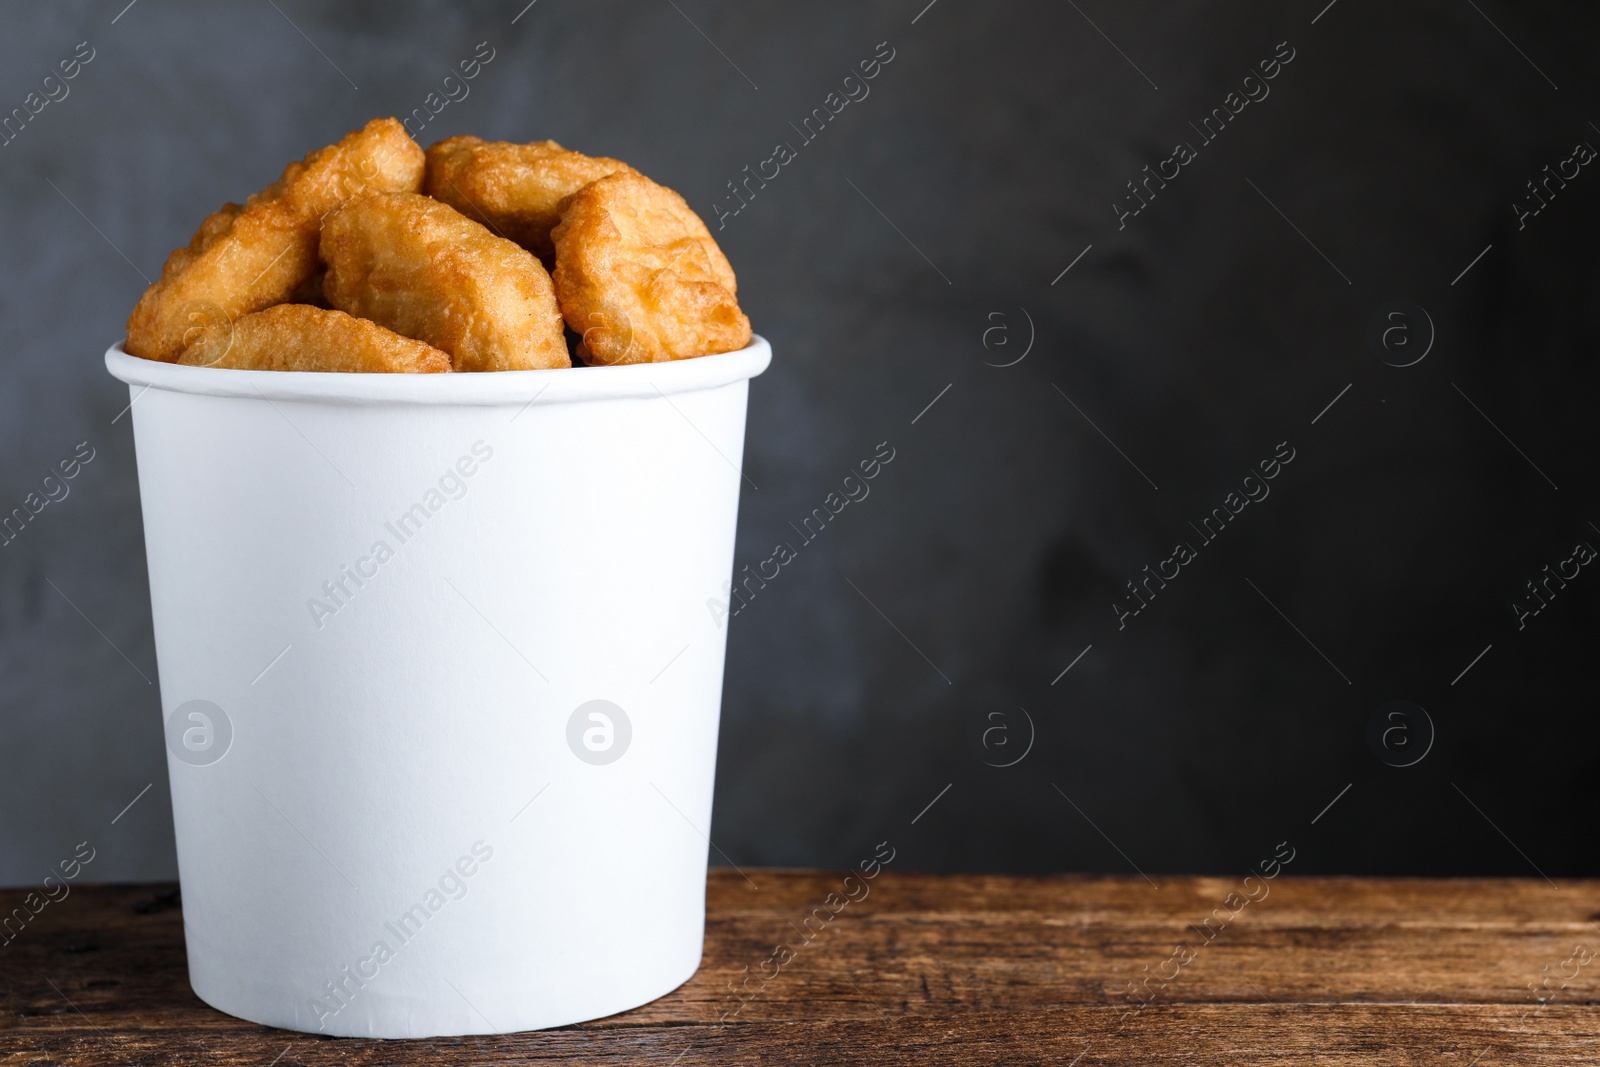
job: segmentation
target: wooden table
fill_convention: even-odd
[[[1238,907],[1260,884],[1220,878],[1160,878],[1159,889],[1138,878],[931,876],[885,871],[864,898],[823,921],[802,922],[841,886],[839,874],[750,870],[757,890],[736,873],[718,870],[709,880],[706,961],[692,981],[658,1001],[624,1015],[560,1030],[505,1036],[399,1042],[323,1038],[251,1025],[202,1005],[187,985],[179,904],[171,887],[81,887],[43,911],[0,954],[0,1064],[353,1064],[570,1062],[691,1066],[699,1063],[1171,1065],[1309,1064],[1450,1067],[1600,1063],[1600,884],[1530,880],[1397,880],[1278,877],[1260,900]],[[761,987],[774,948],[787,941],[794,955]],[[0,892],[4,915],[23,897]]]

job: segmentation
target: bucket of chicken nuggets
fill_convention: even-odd
[[[254,1022],[329,1035],[393,1038],[526,1031],[609,1015],[656,999],[688,979],[701,959],[713,779],[725,643],[722,606],[732,571],[748,383],[771,358],[737,304],[734,273],[704,225],[679,196],[618,160],[581,155],[550,142],[511,145],[458,136],[423,151],[394,120],[379,120],[290,166],[273,185],[208,217],[140,300],[106,365],[130,389],[191,984],[207,1004]]]

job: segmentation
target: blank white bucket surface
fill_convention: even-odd
[[[699,965],[725,634],[717,609],[732,571],[748,381],[767,367],[771,349],[759,336],[745,350],[669,364],[430,376],[258,372],[155,364],[110,348],[106,366],[130,388],[192,987],[206,1003],[250,1021],[322,1034],[391,1038],[507,1032],[569,1024],[638,1006],[679,986]]]

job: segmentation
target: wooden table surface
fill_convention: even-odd
[[[1529,880],[1399,880],[1278,877],[1260,900],[1261,883],[1215,878],[1046,877],[934,876],[887,872],[805,941],[798,928],[842,881],[826,872],[748,871],[756,889],[737,873],[718,870],[710,876],[705,961],[694,979],[662,999],[623,1015],[564,1029],[504,1036],[396,1042],[317,1037],[248,1024],[202,1004],[188,989],[179,903],[171,886],[79,887],[40,913],[0,954],[0,1064],[353,1064],[570,1062],[616,1064],[924,1064],[1181,1065],[1300,1064],[1452,1067],[1600,1063],[1600,883]],[[794,949],[785,966],[762,965],[781,941]],[[9,914],[23,894],[0,892],[0,914]]]

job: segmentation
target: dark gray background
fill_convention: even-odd
[[[1592,7],[1479,0],[1428,3],[1000,4],[953,0],[772,6],[680,0],[634,3],[313,4],[120,1],[8,8],[0,41],[0,112],[17,105],[83,39],[97,56],[0,156],[0,319],[5,323],[0,508],[10,510],[81,440],[97,458],[0,556],[0,883],[31,883],[87,836],[100,851],[86,878],[159,879],[175,873],[137,485],[125,390],[100,362],[145,283],[206,212],[268,183],[284,164],[377,115],[406,114],[485,39],[497,57],[420,137],[544,138],[633,162],[714,221],[715,200],[886,39],[894,62],[718,236],[739,275],[741,302],[776,351],[772,369],[753,383],[738,560],[759,561],[880,441],[898,450],[893,464],[731,625],[714,840],[738,864],[843,865],[891,837],[904,867],[944,870],[1240,871],[1289,838],[1297,872],[1592,875],[1596,577],[1587,570],[1520,633],[1509,604],[1526,581],[1600,535],[1594,471],[1596,228],[1600,175],[1587,168],[1521,231],[1511,208],[1524,182],[1599,137]],[[1271,490],[1120,633],[1111,603],[1282,440],[1297,450]],[[1111,203],[1284,40],[1297,56],[1223,134],[1120,232]],[[1365,739],[1372,710],[1397,697],[1427,708],[1438,737],[1415,767],[1385,766]],[[1397,298],[1425,307],[1437,339],[1422,363],[1387,367],[1365,341],[1372,318]]]

